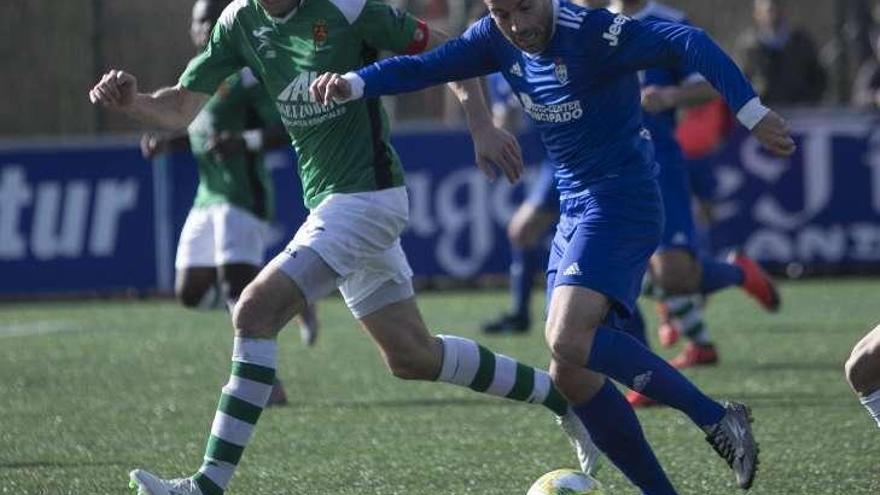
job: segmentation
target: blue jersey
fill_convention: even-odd
[[[502,72],[528,115],[535,121],[550,158],[556,165],[557,186],[562,199],[654,177],[656,172],[650,133],[644,128],[637,71],[655,67],[699,71],[725,96],[731,107],[738,110],[756,98],[754,90],[730,58],[702,31],[685,25],[660,22],[644,23],[603,10],[590,10],[559,0],[554,2],[554,33],[545,50],[538,54],[525,53],[509,42],[488,17],[479,20],[459,37],[423,55],[391,58],[362,68],[357,73],[364,83],[364,96],[368,97],[412,91],[436,84],[475,77],[498,71]]]
[[[670,109],[659,113],[653,114],[645,111],[644,118],[646,127],[651,133],[655,146],[656,158],[661,167],[669,163],[677,163],[683,160],[681,149],[675,137],[675,130],[677,123],[676,109]],[[703,80],[702,76],[697,72],[679,67],[658,67],[647,69],[638,73],[642,87],[655,86],[662,87],[679,86],[686,82]],[[633,15],[633,19],[648,23],[653,22],[670,22],[688,24],[686,17],[684,13],[650,0],[644,9]]]

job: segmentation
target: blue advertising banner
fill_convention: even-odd
[[[715,223],[711,230],[712,246],[717,250],[741,246],[753,257],[772,268],[787,268],[793,276],[803,271],[863,273],[880,269],[880,119],[877,115],[837,111],[813,112],[791,115],[790,123],[798,145],[798,152],[790,159],[778,159],[762,151],[756,140],[740,130],[715,164],[715,173],[719,185],[715,213]]]
[[[58,293],[75,291],[116,292],[128,289],[149,290],[156,287],[156,258],[151,171],[134,146],[102,146],[97,147],[39,148],[0,152],[0,294]]]
[[[123,144],[57,145],[0,148],[0,296],[74,292],[171,291],[174,255],[178,236],[195,193],[196,175],[191,156],[181,155],[163,157],[150,166],[140,156],[134,139]],[[712,166],[718,183],[710,240],[716,252],[742,246],[751,256],[772,267],[792,271],[859,272],[880,270],[880,117],[837,110],[793,115],[791,123],[800,149],[792,159],[783,160],[767,155],[746,132],[737,133]],[[402,242],[417,276],[468,279],[482,275],[506,273],[510,255],[504,228],[523,195],[522,186],[511,187],[503,178],[489,183],[474,165],[471,139],[464,130],[398,133],[393,140],[406,168],[411,200],[411,220]],[[266,259],[281,251],[305,217],[293,153],[288,149],[272,153],[267,160],[276,188],[276,217]],[[535,135],[523,138],[524,153],[533,175],[541,158]]]

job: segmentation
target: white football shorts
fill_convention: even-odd
[[[218,204],[191,209],[181,232],[176,255],[175,267],[179,270],[197,267],[215,267],[231,264],[248,264],[261,267],[264,259],[265,242],[269,227],[267,223],[246,210],[229,204]]]
[[[308,248],[316,253],[337,275],[335,283],[355,316],[360,317],[380,307],[412,296],[411,280],[412,271],[400,243],[400,236],[409,219],[409,202],[405,186],[377,191],[329,195],[312,211],[285,250],[271,261],[296,281],[303,272],[302,267],[297,267],[297,248]],[[310,287],[301,287],[305,294],[325,295]],[[380,290],[390,293],[381,296],[373,296]]]

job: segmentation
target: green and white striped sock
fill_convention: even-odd
[[[669,310],[670,317],[678,322],[678,327],[685,336],[692,341],[698,344],[710,344],[710,339],[708,329],[703,320],[702,306],[703,304],[702,296],[698,294],[675,296],[666,298],[665,302]]]
[[[222,495],[228,485],[243,452],[252,435],[256,423],[270,396],[275,376],[277,345],[275,340],[234,338],[231,377],[223,389],[206,448],[203,463],[198,472],[193,478],[204,495]]]
[[[547,372],[522,364],[507,356],[495,353],[471,340],[455,336],[439,335],[443,343],[444,355],[440,374],[436,380],[470,388],[475,391],[518,401],[544,405],[558,416],[564,416],[569,404],[553,385],[551,378]]]

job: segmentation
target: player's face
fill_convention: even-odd
[[[754,16],[758,24],[763,28],[768,29],[772,29],[778,26],[782,21],[783,14],[782,7],[777,0],[756,0],[755,3]]]
[[[204,48],[208,43],[211,31],[213,27],[214,20],[212,16],[210,5],[208,1],[200,0],[193,5],[190,33],[191,38],[195,46],[200,50]]]
[[[274,17],[282,17],[291,12],[300,2],[300,0],[259,0],[260,4],[267,13]]]
[[[552,34],[553,16],[553,8],[551,0],[484,0],[492,18],[502,32],[515,46],[528,53],[539,53],[546,47]]]

